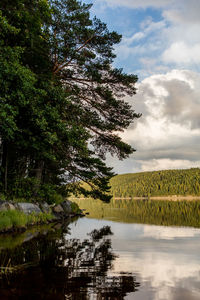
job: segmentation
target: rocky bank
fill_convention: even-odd
[[[77,204],[68,200],[66,200],[59,204],[48,205],[46,202],[39,203],[35,203],[19,202],[18,203],[10,201],[1,201],[0,199],[0,212],[11,210],[16,210],[21,212],[27,215],[32,214],[36,215],[47,214],[51,214],[52,218],[49,222],[61,222],[71,217],[78,216],[84,216],[83,212],[79,208]],[[0,233],[18,231],[26,230],[26,228],[18,228],[12,227],[12,228],[4,230],[4,229],[0,230]],[[36,224],[32,224],[30,225],[34,225]]]

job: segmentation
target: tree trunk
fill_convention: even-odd
[[[36,196],[40,187],[42,180],[43,171],[44,167],[44,161],[42,160],[38,160],[36,163],[36,168],[34,170],[36,182],[34,186],[34,195]]]
[[[3,145],[2,150],[3,148],[2,153],[2,159],[1,163],[2,171],[2,178],[3,186],[5,193],[7,193],[8,177],[8,147],[7,143],[4,142]]]

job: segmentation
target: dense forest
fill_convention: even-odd
[[[123,141],[116,133],[124,130],[141,115],[134,112],[131,105],[124,101],[125,95],[133,96],[136,90],[135,85],[138,77],[133,74],[125,74],[122,69],[113,68],[113,62],[115,58],[114,48],[121,40],[122,36],[114,31],[110,32],[105,24],[95,17],[90,18],[90,10],[93,5],[74,0],[0,0],[0,197],[34,199],[52,202],[58,197],[65,196],[75,189],[80,189],[82,193],[98,198],[109,198],[108,191],[108,183],[113,174],[112,169],[105,165],[106,152],[123,159],[134,151],[132,147]],[[90,183],[91,191],[86,191],[78,184],[73,184],[81,181]]]
[[[128,174],[118,175],[114,177],[110,180],[111,188],[111,192],[114,197],[142,197],[157,196],[180,195],[186,196],[189,195],[200,195],[200,168],[191,168],[193,169],[177,170],[168,170],[149,172],[144,172],[132,174]]]

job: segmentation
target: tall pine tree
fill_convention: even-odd
[[[1,11],[1,31],[0,58],[2,62],[0,71],[1,81],[3,81],[0,106],[1,170],[2,190],[9,192],[16,195],[23,194],[25,189],[29,191],[29,196],[49,198],[52,193],[67,190],[64,184],[68,183],[69,192],[75,187],[73,183],[84,181],[89,183],[92,191],[84,191],[81,185],[77,185],[83,193],[92,195],[107,200],[108,180],[113,174],[110,168],[106,166],[104,160],[108,152],[122,159],[126,157],[135,150],[129,145],[123,142],[116,132],[122,131],[127,128],[134,119],[140,116],[133,111],[130,105],[123,100],[126,95],[133,96],[135,92],[136,75],[126,75],[122,69],[115,69],[112,65],[115,55],[113,50],[115,44],[120,42],[121,36],[114,32],[109,32],[106,25],[96,18],[92,20],[89,12],[91,5],[84,4],[76,0],[49,1],[43,0],[17,0],[13,6],[13,1],[2,0],[0,5]]]

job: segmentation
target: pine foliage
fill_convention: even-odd
[[[181,195],[185,196],[189,195],[200,196],[200,168],[191,168],[193,169],[179,170],[168,170],[149,172],[144,172],[132,174],[128,174],[118,175],[114,177],[110,180],[111,188],[111,192],[114,197],[139,197],[160,196],[164,196]]]
[[[77,186],[84,192],[80,185],[73,185],[73,182],[89,182],[91,187],[90,194],[97,198],[107,197],[109,179],[113,176],[113,171],[105,165],[106,152],[123,159],[134,151],[130,145],[122,141],[116,133],[124,130],[136,119],[140,117],[124,99],[126,95],[132,96],[136,93],[135,84],[138,77],[132,74],[125,74],[122,69],[113,68],[113,62],[115,57],[114,46],[120,42],[122,36],[117,33],[109,31],[106,25],[98,19],[90,17],[91,4],[85,4],[76,0],[1,0],[0,5],[0,150],[0,191],[12,197],[39,198],[46,198],[50,200],[57,193],[66,194],[66,182],[72,190]]]

